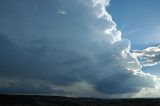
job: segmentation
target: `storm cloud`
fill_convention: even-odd
[[[107,6],[109,6],[110,0],[69,0],[66,2],[62,0],[48,0],[44,2],[43,0],[36,1],[28,0],[15,0],[12,4],[3,0],[2,0],[0,5],[6,5],[6,7],[2,6],[3,10],[0,10],[2,13],[12,12],[12,14],[5,14],[9,21],[4,21],[4,19],[0,18],[1,25],[0,43],[1,52],[0,55],[0,92],[2,93],[47,94],[71,96],[100,97],[114,98],[125,97],[131,97],[142,89],[145,88],[155,88],[157,81],[156,76],[146,73],[141,70],[142,67],[135,54],[130,52],[131,45],[129,40],[121,38],[121,32],[116,28],[116,24],[112,19],[111,15],[106,10]],[[62,15],[62,11],[57,14],[57,10],[60,10],[63,9],[63,14],[66,10],[68,14]],[[20,20],[16,19],[20,16]],[[9,27],[5,28],[7,24]]]

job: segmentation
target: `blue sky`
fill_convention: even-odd
[[[158,46],[159,39],[160,25],[159,20],[160,14],[158,11],[160,7],[158,0],[127,0],[123,1],[111,0],[66,0],[40,0],[1,0],[0,3],[0,54],[0,93],[29,94],[59,95],[63,96],[86,97],[114,98],[149,97],[159,97],[160,82],[158,70],[160,59],[160,46]]]
[[[160,18],[159,20],[160,15],[159,11],[160,7],[160,5],[159,7],[160,1],[158,0],[127,0],[119,1],[121,0],[115,1],[117,0],[112,0],[111,3],[111,4],[108,9],[109,13],[111,13],[112,16],[114,21],[116,22],[118,27],[122,32],[124,34],[123,37],[128,39],[131,41],[133,50],[134,49],[142,49],[148,47],[146,46],[151,46],[158,43],[159,44],[159,37],[160,29],[159,31],[160,22]]]

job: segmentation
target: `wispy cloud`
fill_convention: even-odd
[[[145,49],[141,50],[134,50],[134,52],[133,52],[135,55],[136,56],[140,59],[141,63],[143,66],[143,67],[148,66],[152,66],[160,63],[160,45],[156,46],[158,47],[149,47]]]
[[[134,33],[138,31],[138,29],[134,29],[123,33],[124,36],[127,35]]]
[[[58,11],[57,9],[57,14],[62,15],[67,15],[67,12],[65,10],[61,9],[59,9]]]

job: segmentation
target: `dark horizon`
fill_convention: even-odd
[[[51,106],[49,105],[56,106],[90,106],[114,106],[112,105],[119,106],[133,106],[137,105],[146,106],[159,106],[160,102],[160,98],[135,98],[117,99],[112,99],[88,98],[76,98],[72,97],[56,96],[48,96],[30,95],[0,95],[0,98],[2,98],[0,105],[11,105],[9,106],[15,105],[19,105],[24,106],[28,105],[32,106],[38,105],[38,106],[42,105]]]

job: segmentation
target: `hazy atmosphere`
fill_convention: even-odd
[[[159,46],[160,38],[160,0],[0,0],[0,94],[32,94],[68,96],[79,97],[119,98],[154,97],[160,97],[160,44]]]

